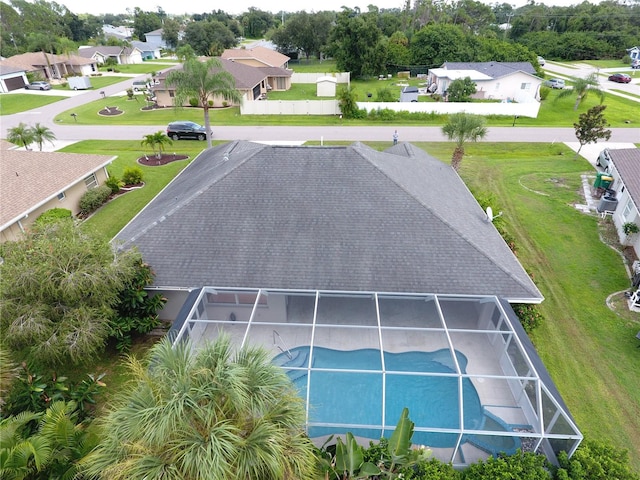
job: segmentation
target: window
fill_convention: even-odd
[[[279,90],[285,90],[286,88],[286,78],[281,77],[277,77],[275,78],[276,82],[276,88]]]
[[[65,199],[66,197],[64,192],[60,192],[62,193],[59,193],[57,197],[59,201],[61,201]]]
[[[172,98],[176,97],[175,96],[175,92],[172,90],[169,91],[169,96]]]
[[[626,221],[630,221],[630,220],[632,216],[632,203],[631,199],[628,199],[624,208],[622,215],[625,220]]]
[[[85,178],[84,181],[87,188],[87,189],[91,189],[96,187],[98,186],[98,182],[96,177],[95,174],[91,174],[91,175]]]
[[[531,86],[531,83],[527,83],[525,82],[521,84],[521,89],[524,90],[530,90]]]

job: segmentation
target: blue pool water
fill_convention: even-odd
[[[373,439],[378,439],[390,432],[378,427],[382,425],[382,363],[379,350],[369,349],[341,351],[317,347],[313,351],[313,365],[314,369],[327,368],[335,371],[311,371],[309,403],[311,404],[309,434],[312,438],[331,433],[345,433],[349,431],[355,435]],[[458,376],[411,376],[412,372],[427,372],[445,374],[455,374],[454,362],[449,349],[432,352],[383,353],[387,372],[385,396],[385,424],[388,429],[393,430],[404,407],[408,407],[410,417],[416,427],[460,429],[459,386]],[[309,346],[301,346],[290,350],[291,358],[284,353],[274,359],[274,363],[283,367],[299,389],[302,397],[306,399],[309,356]],[[470,380],[465,378],[462,382],[464,413],[464,429],[481,429],[484,423],[484,412],[476,390]],[[414,431],[413,443],[437,447],[454,447],[457,440],[457,434]],[[456,352],[456,356],[461,369],[465,374],[467,359],[462,353]],[[325,427],[314,425],[318,423],[361,425],[364,427]],[[364,371],[355,373],[336,370],[356,369]]]

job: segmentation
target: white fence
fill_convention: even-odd
[[[328,76],[336,78],[338,84],[348,84],[350,81],[350,72],[330,73],[303,73],[293,72],[291,79],[292,84],[298,83],[299,84],[315,84],[319,78],[323,77]]]
[[[358,108],[368,111],[386,109],[397,111],[420,112],[426,113],[447,114],[462,112],[486,116],[491,115],[501,115],[537,118],[540,106],[539,102],[523,103],[466,103],[444,102],[357,102]],[[341,115],[338,100],[310,100],[290,101],[280,100],[248,101],[244,100],[240,109],[241,115]]]
[[[419,112],[441,114],[447,114],[463,112],[473,114],[484,115],[497,115],[518,116],[536,118],[540,107],[540,102],[520,103],[466,103],[442,102],[357,102],[358,108],[366,110],[367,112],[380,109],[387,109],[397,111]]]
[[[341,113],[337,100],[306,100],[296,101],[274,100],[267,100],[263,101],[243,101],[240,110],[241,115],[340,115]]]

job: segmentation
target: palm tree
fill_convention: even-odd
[[[145,135],[144,139],[141,143],[141,145],[145,146],[150,146],[156,155],[158,159],[162,158],[162,152],[166,143],[172,146],[173,142],[163,131],[159,131],[153,134]],[[156,154],[156,145],[159,151]]]
[[[447,122],[442,128],[442,132],[451,140],[455,141],[456,145],[452,157],[451,165],[455,171],[459,170],[464,154],[464,144],[468,141],[476,141],[485,137],[487,133],[484,117],[465,113],[457,113],[450,116]]]
[[[127,362],[132,382],[113,399],[110,410],[102,420],[101,444],[83,460],[86,474],[97,478],[114,480],[154,478],[166,479],[241,480],[251,479],[274,480],[311,478],[315,465],[314,448],[302,429],[305,419],[304,404],[285,372],[270,363],[269,354],[263,349],[255,347],[242,347],[234,354],[230,339],[224,336],[194,352],[194,345],[183,341],[173,348],[167,338],[152,348],[145,363],[129,357]]]
[[[589,93],[592,92],[600,98],[600,103],[604,102],[605,93],[600,89],[598,79],[596,74],[593,73],[584,78],[576,78],[573,83],[573,88],[562,90],[556,97],[556,101],[562,98],[574,95],[576,95],[576,100],[574,106],[574,111],[578,109],[579,106]]]
[[[204,109],[204,123],[207,134],[207,147],[212,147],[209,111],[210,107],[209,101],[219,97],[226,101],[234,102],[240,102],[241,96],[235,86],[235,80],[230,73],[223,70],[221,61],[217,58],[211,58],[204,62],[194,59],[188,59],[184,64],[182,70],[175,70],[169,73],[166,78],[166,85],[175,86],[176,90],[174,102],[176,106],[182,106],[189,98],[198,98],[198,104]]]
[[[47,127],[37,122],[34,127],[31,129],[33,134],[33,140],[38,146],[40,151],[42,151],[42,148],[45,141],[49,142],[53,145],[56,138],[55,134]]]
[[[34,141],[34,136],[33,129],[21,121],[17,126],[12,128],[8,129],[7,134],[7,139],[8,141],[17,145],[22,146],[27,150],[29,150],[28,146]]]

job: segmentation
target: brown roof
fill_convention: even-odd
[[[626,149],[610,149],[609,151],[613,163],[633,202],[640,211],[640,149],[636,148],[630,148]]]
[[[65,57],[42,52],[28,52],[21,54],[12,56],[2,61],[2,64],[11,66],[22,67],[37,67],[46,66],[49,64],[54,64],[65,63]]]
[[[87,176],[112,162],[116,157],[97,155],[15,150],[6,150],[3,141],[0,168],[0,190],[1,194],[0,229],[4,228],[48,201],[79,181],[83,181]]]
[[[281,67],[287,63],[290,59],[289,57],[278,52],[261,46],[257,46],[250,49],[228,49],[223,52],[221,58],[229,60],[244,59],[254,59],[265,64],[265,66],[277,67]]]

